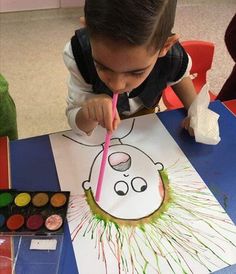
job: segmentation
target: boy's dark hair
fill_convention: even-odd
[[[171,35],[171,31],[173,27],[175,18],[176,2],[178,0],[86,0],[84,9],[86,24],[90,37],[97,37],[108,38],[115,41],[121,41],[133,45],[145,45],[148,47],[152,47],[155,49],[161,49],[169,36]]]

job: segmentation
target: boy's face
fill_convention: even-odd
[[[156,62],[160,52],[148,51],[145,46],[133,46],[106,39],[105,40],[99,39],[91,39],[91,43],[92,53],[96,69],[98,74],[100,78],[109,88],[111,90],[120,94],[126,92],[130,92],[141,84],[147,77],[153,68]]]

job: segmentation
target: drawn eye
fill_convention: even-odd
[[[139,177],[135,177],[131,182],[131,185],[134,191],[137,192],[144,192],[147,188],[147,183],[143,178]]]
[[[124,181],[119,181],[114,185],[114,189],[116,193],[120,196],[125,196],[128,192],[129,188],[127,183]]]

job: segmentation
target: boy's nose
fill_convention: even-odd
[[[126,82],[124,76],[120,75],[115,75],[111,77],[109,77],[108,82],[109,88],[113,91],[119,93],[124,92],[126,87]]]

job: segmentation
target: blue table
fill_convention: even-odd
[[[192,137],[190,137],[186,131],[181,129],[180,124],[186,114],[183,109],[172,111],[166,111],[158,114],[158,116],[185,154],[194,167],[202,177],[204,181],[234,222],[236,223],[236,201],[235,197],[236,189],[236,118],[219,101],[210,104],[211,109],[221,115],[219,121],[221,137],[221,142],[216,146],[205,145],[196,143]],[[58,190],[60,189],[50,143],[48,135],[14,141],[10,143],[11,155],[12,187],[24,190]],[[68,227],[66,224],[63,246],[63,252],[60,270],[61,274],[77,274],[78,272],[69,232]],[[236,273],[236,266],[219,271],[219,273]]]

